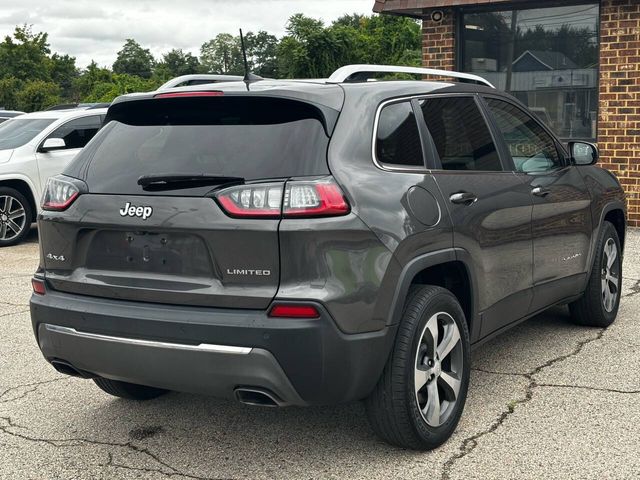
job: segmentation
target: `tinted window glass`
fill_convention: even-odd
[[[96,115],[73,120],[61,126],[48,136],[48,138],[62,138],[65,142],[67,149],[83,148],[95,135],[100,128],[102,123],[100,115]]]
[[[0,127],[0,150],[7,149],[14,149],[26,144],[38,135],[48,126],[53,123],[54,119],[23,119],[17,118],[3,123]]]
[[[98,134],[94,142],[81,152],[74,164],[90,162],[87,178],[90,191],[98,193],[142,193],[142,188],[136,183],[140,176],[156,174],[202,174],[239,177],[251,180],[328,174],[327,153],[329,138],[326,133],[318,111],[315,107],[295,101],[245,97],[221,99],[175,99],[128,102],[135,105],[121,105],[109,113],[107,124]],[[210,191],[212,186],[180,190],[176,195],[200,195]]]
[[[534,119],[519,108],[507,102],[495,99],[487,99],[488,104],[504,137],[506,143],[515,165],[517,171],[524,172],[540,172],[552,170],[562,166],[554,140]]]
[[[446,170],[481,171],[499,171],[503,169],[489,130],[479,109],[473,98],[463,97],[452,98],[436,98],[425,100],[421,102],[424,118],[436,146],[442,164],[442,168]]]
[[[378,124],[376,148],[377,159],[380,163],[398,166],[424,166],[422,147],[416,120],[410,101],[406,101],[385,106],[381,112]]]

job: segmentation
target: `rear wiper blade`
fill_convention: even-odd
[[[174,190],[207,186],[214,186],[234,184],[245,184],[245,179],[241,177],[225,176],[201,174],[194,175],[174,174],[159,174],[155,175],[147,175],[139,177],[137,183],[146,190],[156,191],[165,190]]]

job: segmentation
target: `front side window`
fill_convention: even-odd
[[[66,149],[75,149],[82,148],[93,138],[100,128],[102,124],[101,115],[85,117],[70,121],[58,128],[47,137],[50,138],[62,138],[65,142]]]
[[[460,68],[464,71],[477,74],[487,79],[498,88],[513,95],[526,105],[543,122],[564,140],[576,139],[593,140],[597,137],[596,127],[598,103],[599,27],[599,6],[595,1],[589,4],[486,12],[467,12],[462,15],[461,41],[463,49]]]
[[[382,164],[399,167],[423,167],[424,163],[420,135],[410,100],[385,106],[382,110],[379,118],[376,143],[376,153],[378,161]]]
[[[550,171],[562,167],[563,165],[553,138],[530,116],[513,104],[500,100],[489,98],[487,103],[504,138],[505,142],[512,157],[517,171],[526,173]]]
[[[433,139],[444,170],[479,171],[502,171],[502,166],[489,129],[474,99],[469,97],[443,97],[423,100],[421,106],[426,125]]]

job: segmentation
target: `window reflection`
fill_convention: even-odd
[[[576,6],[464,14],[462,33],[463,54],[462,63],[464,71],[479,74],[501,89],[508,91],[524,103],[563,139],[596,139],[598,62],[598,39],[599,5],[578,5]]]

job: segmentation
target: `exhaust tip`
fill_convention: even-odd
[[[60,360],[51,360],[50,362],[55,369],[60,373],[71,376],[76,377],[87,379],[96,377],[95,376],[87,372],[82,371],[73,367],[70,363]]]
[[[243,388],[245,387],[235,389],[235,395],[238,401],[243,404],[252,406],[273,407],[278,407],[286,405],[272,393],[265,389],[257,388]]]

